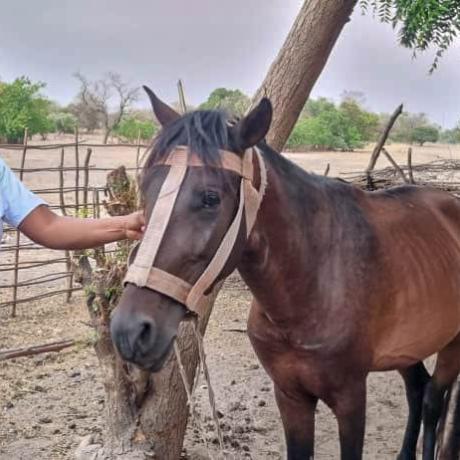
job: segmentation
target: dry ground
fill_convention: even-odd
[[[88,319],[81,297],[77,295],[69,305],[61,297],[20,306],[18,319],[10,319],[5,311],[0,311],[0,349],[43,343],[63,338],[75,338],[79,345],[58,353],[0,362],[0,460],[71,459],[81,437],[88,434],[98,435],[103,429],[103,390],[96,358],[91,347],[92,331],[84,324]],[[229,279],[216,304],[206,336],[206,346],[213,384],[229,449],[235,458],[270,459],[283,459],[284,441],[270,381],[260,367],[244,332],[250,294],[235,274]],[[401,380],[395,372],[371,375],[368,382],[369,395],[368,402],[365,459],[394,459],[400,445],[406,416],[406,405]],[[291,153],[287,155],[307,170],[322,173],[329,162],[331,166],[331,175],[364,170],[369,157],[369,150],[350,153]],[[318,459],[338,459],[338,441],[335,421],[327,408],[319,406],[316,442]],[[460,149],[444,146],[427,146],[414,149],[414,162],[425,162],[439,157],[460,159]],[[92,164],[114,166],[124,163],[134,164],[134,154],[122,153],[115,147],[96,153]],[[186,440],[186,456],[191,459],[207,458],[192,426]],[[205,386],[200,386],[198,393],[199,408],[207,435],[212,438],[212,428],[207,418],[208,408]],[[56,174],[31,174],[25,176],[25,182],[33,188],[44,187],[56,180]],[[40,154],[30,154],[30,164],[58,164],[58,154],[50,152],[47,158]],[[387,148],[397,161],[405,163],[407,146],[391,145]],[[12,165],[18,165],[18,152],[1,152],[2,157]],[[4,292],[0,294],[0,301],[8,295]],[[96,180],[104,182],[101,174]],[[386,165],[382,158],[380,166]]]

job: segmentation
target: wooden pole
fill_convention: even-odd
[[[403,104],[400,104],[395,110],[384,129],[372,153],[368,166],[365,171],[366,175],[369,179],[377,161],[379,155],[383,147],[394,124],[399,116],[403,110]]]
[[[78,139],[79,135],[78,124],[75,129],[75,183],[75,197],[76,213],[78,216],[79,208],[79,150]]]
[[[391,156],[387,150],[383,147],[381,150],[382,152],[392,165],[395,169],[402,179],[404,183],[409,183],[409,182],[406,176],[402,170],[396,162]]]
[[[0,351],[0,361],[11,359],[19,357],[29,356],[43,353],[52,352],[56,352],[68,347],[75,345],[75,340],[69,339],[50,343],[49,344],[33,346],[24,348],[14,349],[4,351]]]
[[[84,216],[87,217],[89,216],[88,211],[89,213],[88,206],[88,198],[89,176],[89,164],[92,153],[92,149],[88,148],[84,163],[84,177],[83,198],[83,202]]]
[[[139,164],[140,158],[141,140],[141,132],[139,128],[138,132],[137,143],[136,162],[136,176],[138,173],[139,168],[140,162]]]
[[[64,174],[65,152],[65,148],[62,148],[61,151],[60,161],[59,176],[59,191],[60,207],[62,215],[65,216],[67,215],[64,193]],[[64,250],[65,256],[66,269],[71,275],[66,280],[67,285],[66,298],[66,302],[69,303],[71,299],[73,287],[73,274],[71,262],[71,258],[70,251]]]
[[[16,317],[17,298],[18,292],[19,263],[20,249],[20,231],[16,229],[16,244],[14,264],[13,301],[11,316]],[[28,140],[28,130],[29,129],[25,128],[24,135],[22,156],[21,159],[21,164],[19,172],[19,177],[22,182],[23,179],[25,165]]]
[[[409,147],[408,152],[407,159],[408,171],[409,177],[409,181],[411,184],[415,184],[414,175],[413,177],[412,158],[412,147]]]

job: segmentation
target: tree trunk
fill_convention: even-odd
[[[104,129],[104,131],[103,144],[107,144],[108,143],[108,139],[110,135],[111,131],[111,128],[108,128],[108,127]]]
[[[266,141],[276,150],[281,151],[285,144],[316,81],[324,67],[340,33],[349,19],[357,0],[305,0],[303,5],[285,42],[276,59],[272,64],[264,81],[254,97],[254,105],[264,95],[270,98],[274,109],[273,121]]]

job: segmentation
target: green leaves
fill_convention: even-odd
[[[216,88],[209,96],[206,102],[200,105],[200,109],[208,110],[219,109],[227,110],[231,115],[242,116],[250,105],[250,98],[247,96],[238,89],[234,90],[223,88]]]
[[[50,118],[51,102],[40,95],[40,90],[46,86],[42,83],[32,83],[27,77],[22,77],[15,80],[11,83],[2,83],[0,87],[0,138],[12,143],[20,142],[23,137],[25,128],[28,128],[29,136],[37,133],[44,134],[52,130],[53,124]]]
[[[429,72],[432,72],[437,68],[440,59],[451,44],[460,31],[460,0],[361,0],[360,4],[364,13],[371,11],[383,22],[392,24],[395,28],[399,26],[398,37],[400,44],[414,50],[414,54],[426,50],[432,46],[436,49],[435,57]]]
[[[361,147],[367,141],[371,140],[375,135],[378,124],[378,116],[366,111],[353,99],[345,99],[337,108],[333,102],[323,98],[315,100],[309,100],[304,109],[301,116],[288,140],[287,147],[292,148],[309,148],[321,150],[351,150]]]
[[[150,120],[144,120],[135,116],[134,113],[123,118],[115,130],[115,133],[120,137],[128,141],[132,142],[136,140],[140,134],[141,140],[150,140],[154,135],[158,129]]]

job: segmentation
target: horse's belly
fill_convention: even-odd
[[[407,309],[401,309],[392,324],[382,330],[374,346],[372,370],[377,371],[402,368],[409,366],[430,356],[441,350],[460,333],[460,297],[459,302],[440,305],[438,304],[437,308],[432,305],[426,305],[422,308],[414,308],[412,312]]]

